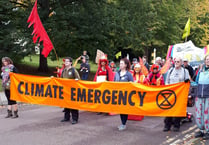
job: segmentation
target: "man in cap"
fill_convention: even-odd
[[[134,70],[135,63],[136,65],[138,62],[137,58],[133,58],[132,61],[131,70]]]
[[[143,56],[142,59],[144,64],[147,69],[148,71],[149,69],[149,65],[147,61],[147,57],[145,56]]]
[[[189,75],[188,70],[182,67],[182,59],[179,57],[178,56],[175,60],[175,67],[170,68],[167,75],[165,84],[167,85],[172,84],[178,83],[181,82],[189,82]],[[180,125],[181,117],[166,117],[164,121],[165,125],[163,131],[169,131],[172,125],[174,126],[173,131],[179,131],[180,127]]]
[[[194,72],[193,68],[188,64],[188,59],[186,58],[183,59],[183,63],[184,69],[185,67],[188,71],[191,79],[193,80]]]

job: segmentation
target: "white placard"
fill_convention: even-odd
[[[95,81],[99,82],[103,82],[106,81],[106,76],[102,75],[103,76],[97,76],[97,80]]]

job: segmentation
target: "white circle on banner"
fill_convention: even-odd
[[[73,72],[69,72],[69,75],[73,74],[71,73]]]

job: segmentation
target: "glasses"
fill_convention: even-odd
[[[175,61],[175,63],[180,63],[180,61]]]

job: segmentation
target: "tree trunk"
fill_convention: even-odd
[[[40,52],[39,63],[38,71],[43,72],[48,72],[49,68],[48,70],[47,59],[48,58],[45,58]]]
[[[42,23],[48,18],[49,12],[49,0],[38,0],[39,3],[41,7],[42,13],[41,11],[42,17],[40,16]],[[40,51],[39,66],[38,71],[43,72],[48,72],[49,68],[48,70],[47,58],[44,57],[41,53],[43,48],[41,49],[40,47]]]

